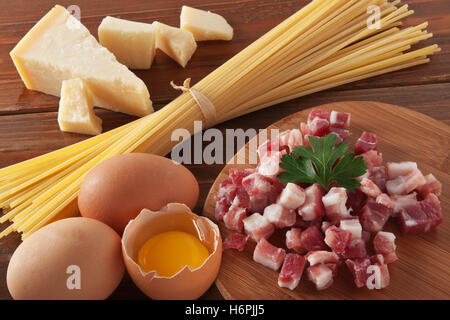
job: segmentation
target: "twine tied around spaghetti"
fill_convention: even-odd
[[[191,78],[186,78],[182,86],[175,85],[173,81],[170,82],[171,86],[176,90],[180,90],[184,92],[189,92],[199,107],[205,119],[206,123],[206,127],[211,127],[216,124],[216,110],[214,104],[203,94],[199,91],[193,88],[190,88],[190,84]]]

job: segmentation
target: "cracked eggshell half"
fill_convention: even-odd
[[[171,203],[159,211],[153,211],[145,209],[133,220],[129,222],[124,231],[122,239],[122,249],[125,265],[133,281],[149,298],[156,299],[174,300],[185,299],[196,299],[209,289],[216,278],[220,267],[222,252],[222,242],[218,226],[208,218],[194,214],[186,205]],[[210,254],[201,266],[192,270],[187,265],[171,277],[162,277],[157,275],[155,271],[144,272],[138,264],[137,259],[140,248],[147,240],[156,235],[167,231],[182,231],[190,233],[198,237],[208,250]]]

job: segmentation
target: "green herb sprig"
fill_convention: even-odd
[[[307,146],[298,146],[293,149],[291,153],[285,155],[281,158],[280,167],[285,170],[277,175],[279,179],[282,183],[294,182],[307,183],[319,183],[327,192],[332,182],[336,182],[339,186],[346,188],[349,192],[353,192],[361,185],[355,178],[364,174],[367,170],[367,164],[361,156],[355,157],[355,153],[346,153],[348,149],[348,143],[344,141],[336,146],[338,137],[333,133],[321,138],[309,137],[311,148]]]

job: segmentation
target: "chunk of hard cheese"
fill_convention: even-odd
[[[86,86],[81,79],[77,78],[78,79],[63,80],[62,84],[58,115],[58,122],[61,130],[63,131],[94,135],[100,134],[102,130],[102,120],[94,114],[93,106],[93,101]]]
[[[125,20],[113,17],[107,16],[102,21],[98,29],[98,35],[100,43],[115,55],[118,61],[133,69],[149,69],[155,56],[155,43],[154,26],[151,24]]]
[[[155,26],[156,30],[156,47],[160,49],[177,62],[183,67],[185,67],[187,63],[195,52],[197,45],[191,32],[181,29],[169,26],[165,24],[157,22],[152,22]]]
[[[180,18],[180,28],[190,31],[193,34],[196,41],[215,40],[231,40],[233,37],[233,29],[222,16],[211,12],[193,8],[183,5]]]
[[[10,53],[15,65],[27,88],[58,96],[60,95],[62,81],[67,79],[80,78],[86,82],[92,94],[94,105],[112,110],[139,116],[147,115],[153,111],[148,90],[144,82],[140,79],[125,66],[119,63],[111,52],[101,46],[85,27],[62,6],[57,5],[40,20],[24,37]]]

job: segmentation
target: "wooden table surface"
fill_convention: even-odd
[[[99,23],[107,15],[149,23],[156,20],[178,27],[180,10],[183,4],[212,11],[224,16],[234,28],[235,36],[231,42],[200,42],[195,54],[184,70],[163,53],[158,52],[151,70],[137,71],[137,75],[143,79],[149,88],[154,105],[157,110],[180,94],[170,87],[169,82],[182,83],[185,78],[191,77],[194,84],[273,27],[309,2],[308,0],[193,0],[186,1],[174,0],[131,0],[127,1],[113,0],[79,0],[75,2],[62,0],[58,3],[67,7],[73,4],[80,6],[82,23],[96,36]],[[435,35],[432,39],[425,41],[426,45],[437,43],[443,51],[433,56],[430,64],[416,67],[335,88],[278,105],[216,126],[220,131],[228,128],[261,129],[286,116],[300,110],[322,104],[345,100],[371,100],[399,105],[421,112],[450,125],[450,0],[405,0],[416,13],[405,20],[405,25],[415,25],[427,20],[431,24],[427,29]],[[60,132],[57,121],[58,98],[40,93],[26,90],[9,56],[9,52],[35,23],[57,3],[50,0],[0,0],[0,168],[71,144],[87,137],[81,135]],[[21,239],[17,233],[0,240],[0,299],[11,299],[5,282],[8,261]],[[202,212],[202,205],[211,186],[223,165],[192,165],[188,168],[197,176],[201,192],[196,212]],[[111,297],[115,299],[145,299],[127,275]],[[116,127],[135,119],[134,117],[99,109],[97,113],[103,120],[103,127],[105,131]],[[214,284],[202,299],[222,299]],[[447,163],[450,171],[450,164],[447,157]]]

